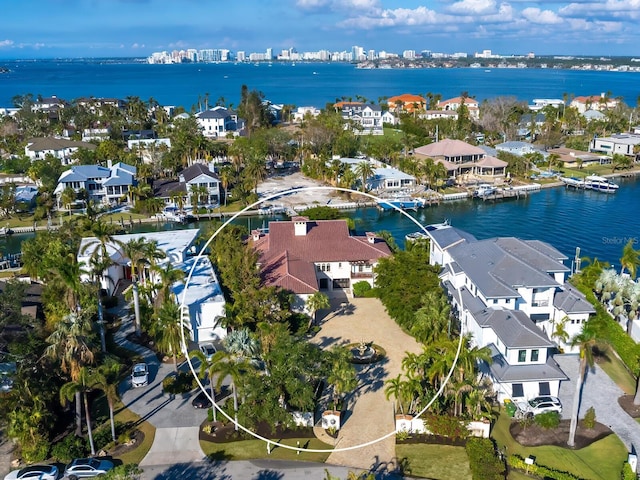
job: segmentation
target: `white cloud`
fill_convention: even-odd
[[[137,43],[133,43],[131,46],[132,49],[136,49],[145,48],[145,44],[140,44],[136,42]]]
[[[564,21],[556,13],[550,10],[541,10],[538,8],[529,7],[524,9],[521,13],[524,18],[530,22],[535,24],[539,24],[550,25],[562,23]]]
[[[487,14],[496,12],[496,4],[494,0],[461,0],[451,5],[447,10],[452,13],[462,14],[477,15]]]
[[[325,7],[329,6],[331,4],[331,0],[297,0],[296,5],[300,8],[307,10],[319,9]]]
[[[559,9],[558,14],[565,16],[588,17],[593,17],[600,14],[609,13],[616,15],[622,13],[635,15],[640,9],[640,0],[608,0],[604,2],[594,2],[587,4],[573,2]]]
[[[14,45],[14,41],[12,40],[6,39],[0,41],[0,48],[6,48],[11,47]]]
[[[306,10],[316,10],[327,9],[333,11],[350,11],[354,10],[363,11],[372,11],[380,8],[380,0],[296,0],[296,5],[300,8]]]

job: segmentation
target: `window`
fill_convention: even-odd
[[[512,397],[516,398],[519,397],[524,397],[523,384],[521,383],[513,383],[512,386]]]
[[[532,362],[537,362],[539,358],[539,350],[537,349],[533,349],[531,352],[531,357],[530,357]]]
[[[329,272],[330,270],[330,264],[327,264],[326,267],[326,271]]]
[[[539,396],[548,396],[551,394],[550,390],[550,386],[549,382],[539,382]]]
[[[521,363],[526,361],[526,350],[519,350],[518,353],[518,362]]]
[[[493,299],[493,304],[497,304],[498,303],[498,299]]]

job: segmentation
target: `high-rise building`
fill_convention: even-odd
[[[246,59],[246,55],[245,51],[238,51],[236,55],[236,57],[237,61],[242,62],[244,62]]]
[[[265,59],[270,61],[273,59],[273,55],[272,48],[267,48],[266,50]]]
[[[416,54],[415,50],[405,50],[406,51],[403,51],[402,56],[405,60],[406,59],[412,60],[416,58]]]

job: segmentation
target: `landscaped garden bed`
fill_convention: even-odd
[[[619,397],[618,401],[620,406],[625,410],[628,415],[635,419],[640,418],[640,405],[636,405],[633,403],[634,395],[624,395]]]
[[[201,426],[199,437],[201,441],[205,441],[217,443],[222,443],[235,442],[241,440],[253,439],[254,437],[241,430],[236,431],[233,423],[229,422],[225,424],[221,422],[213,422],[205,421]],[[260,436],[278,441],[285,439],[298,438],[315,438],[312,427],[286,428],[282,426],[273,427],[265,422],[261,422],[256,427],[251,430]],[[209,424],[212,428],[208,434]]]
[[[514,440],[524,446],[536,446],[551,445],[559,447],[567,447],[567,442],[569,435],[570,420],[562,420],[557,428],[545,429],[535,424],[526,425],[521,422],[512,422],[510,428],[510,432]],[[575,448],[580,449],[588,446],[595,442],[604,438],[613,433],[608,427],[600,423],[596,422],[593,428],[586,428],[579,423],[577,429],[575,439]]]
[[[459,438],[451,438],[438,435],[418,434],[410,434],[407,436],[396,436],[396,444],[426,444],[441,445],[464,446],[466,443],[467,439]]]

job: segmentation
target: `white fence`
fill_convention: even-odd
[[[396,415],[396,432],[403,431],[408,433],[431,434],[431,433],[425,425],[424,420],[420,418],[415,418],[410,415]],[[466,428],[470,431],[470,435],[475,437],[488,438],[490,433],[490,423],[488,422],[476,421],[466,422]]]

